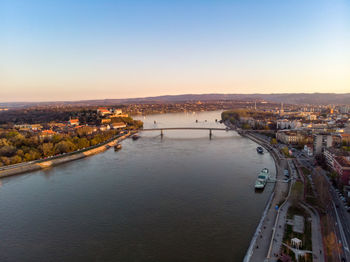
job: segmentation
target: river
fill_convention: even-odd
[[[254,184],[258,172],[266,166],[274,176],[275,168],[272,157],[267,153],[261,155],[256,152],[257,144],[233,131],[213,131],[213,136],[210,141],[208,131],[190,131],[164,131],[163,139],[158,131],[140,133],[141,138],[135,141],[128,139],[122,142],[123,149],[117,152],[112,149],[97,155],[65,164],[49,169],[1,179],[0,184],[0,261],[218,261],[242,261],[273,187],[270,183],[262,193],[255,193]],[[214,120],[220,120],[220,111],[212,112],[162,114],[139,117],[145,124],[145,128],[186,126],[203,127],[225,127]]]

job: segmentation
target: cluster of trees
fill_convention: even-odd
[[[273,145],[277,145],[278,143],[276,138],[272,138],[270,142],[272,146]]]
[[[245,118],[249,117],[255,120],[259,120],[271,119],[274,116],[273,113],[268,112],[251,110],[247,109],[233,109],[235,110],[224,111],[221,116],[223,121],[229,121],[233,124],[242,128],[243,129],[263,129],[267,130],[272,129],[272,130],[276,129],[276,125],[268,125],[264,124],[263,125],[264,121],[259,121],[261,122],[255,121],[255,122],[253,126],[246,122],[242,122],[243,118]]]
[[[78,116],[85,111],[90,111],[83,108],[75,107],[33,107],[29,108],[22,108],[10,110],[5,113],[0,113],[1,119],[0,124],[6,124],[10,123],[17,124],[30,123],[28,124],[43,123],[47,123],[52,121],[56,121],[60,122],[64,121],[68,121],[70,117],[74,117]]]
[[[303,198],[304,186],[304,184],[300,181],[296,181],[293,185],[293,186],[291,190],[291,199],[293,206],[298,206],[298,205]]]
[[[222,114],[222,119],[224,120],[229,119],[233,119],[239,121],[241,117],[251,117],[255,119],[264,120],[264,119],[274,117],[274,114],[270,112],[261,111],[246,109],[233,109],[235,110],[224,111]]]
[[[350,149],[350,141],[348,140],[344,141],[342,141],[342,148],[344,151],[348,151],[349,153]]]
[[[0,112],[0,125],[22,124],[26,123],[31,124],[41,123],[58,122],[65,122],[72,118],[78,118],[81,125],[82,124],[96,125],[100,124],[101,116],[96,113],[97,106],[40,106],[42,107],[36,106],[38,107],[23,108],[15,109],[4,112]],[[119,108],[124,107],[121,105],[117,107]]]
[[[289,148],[287,146],[283,146],[285,147],[281,148],[281,152],[286,156],[284,157],[290,157]]]
[[[345,151],[346,151],[350,152],[350,146],[344,146],[341,148]]]
[[[235,124],[240,121],[240,116],[242,116],[244,114],[245,110],[241,109],[234,109],[236,110],[231,110],[222,112],[221,117],[223,121],[227,121],[228,119],[231,123]]]
[[[15,130],[7,130],[0,133],[0,166],[20,163],[22,162],[35,160],[59,154],[72,152],[77,150],[96,145],[110,139],[117,134],[118,131],[114,130],[110,130],[102,132],[92,133],[86,127],[73,134],[57,134],[49,138],[42,139],[37,134],[29,133],[20,133]]]

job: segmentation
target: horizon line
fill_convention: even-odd
[[[292,95],[301,94],[306,94],[310,95],[315,94],[328,94],[343,95],[350,94],[350,92],[339,93],[335,92],[296,92],[294,93],[287,92],[283,93],[198,93],[176,94],[169,94],[153,96],[136,97],[116,98],[104,98],[90,99],[86,99],[78,100],[80,99],[66,100],[45,100],[23,101],[10,101],[6,102],[4,101],[0,101],[0,104],[23,103],[28,103],[26,104],[35,103],[50,103],[77,102],[92,101],[115,100],[127,100],[138,99],[136,100],[144,99],[148,99],[165,97],[188,96],[193,95],[191,96],[202,95],[248,95],[246,96],[253,95],[283,95],[294,94]]]

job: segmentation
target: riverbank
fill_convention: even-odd
[[[285,228],[287,213],[289,208],[292,204],[290,199],[290,195],[294,182],[299,177],[300,179],[300,172],[299,168],[295,169],[295,164],[292,160],[284,158],[279,152],[260,136],[249,132],[244,134],[244,135],[268,149],[271,152],[276,164],[277,169],[277,177],[283,177],[283,169],[287,168],[293,178],[292,182],[286,183],[282,182],[282,178],[276,180],[276,182],[271,202],[268,202],[265,209],[259,224],[257,228],[245,257],[244,262],[274,261],[278,261],[278,255],[283,244],[282,242],[285,232]],[[320,224],[320,219],[316,210],[315,210],[305,202],[300,205],[309,213],[312,223],[312,251],[313,261],[325,261],[322,251],[324,252]]]
[[[280,158],[278,153],[268,144],[260,138],[253,134],[247,134],[243,135],[264,147],[268,151],[270,152],[275,162],[276,170],[276,182],[272,194],[273,194],[270,200],[267,204],[264,211],[251,242],[247,252],[244,260],[245,262],[252,261],[263,261],[267,258],[270,246],[271,240],[273,236],[276,217],[278,213],[275,209],[276,206],[280,206],[284,200],[287,194],[288,190],[288,183],[282,183],[283,170],[286,165],[286,161]]]
[[[283,169],[289,166],[286,159],[282,158],[278,151],[270,145],[268,141],[265,141],[260,137],[255,134],[249,132],[239,132],[241,135],[246,137],[257,143],[266,149],[270,153],[274,160],[276,168],[276,181],[273,190],[264,210],[261,218],[252,239],[243,261],[246,262],[254,261],[255,262],[268,261],[269,254],[271,247],[271,241],[275,233],[275,224],[278,213],[275,208],[277,206],[279,207],[285,200],[288,193],[288,183],[282,183],[283,175]],[[229,123],[224,123],[229,127],[231,127]]]
[[[0,178],[16,175],[48,168],[55,166],[72,161],[80,159],[97,154],[103,152],[112,147],[121,141],[133,134],[133,132],[129,132],[122,136],[117,137],[104,142],[101,144],[85,150],[73,152],[65,155],[59,156],[45,160],[32,161],[28,163],[24,163],[20,165],[16,165],[12,167],[10,166],[4,170],[0,171]]]

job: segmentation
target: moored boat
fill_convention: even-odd
[[[139,139],[139,135],[136,134],[132,136],[132,139],[135,140]]]
[[[264,173],[269,174],[269,170],[267,168],[263,168],[261,172]]]
[[[255,184],[255,189],[263,189],[265,186],[269,178],[269,170],[267,168],[263,168],[265,169],[262,169],[257,178]]]
[[[114,146],[114,150],[117,151],[121,149],[122,148],[121,144],[118,144]]]
[[[255,189],[263,189],[265,187],[265,183],[264,183],[258,179],[257,179],[255,183]]]

